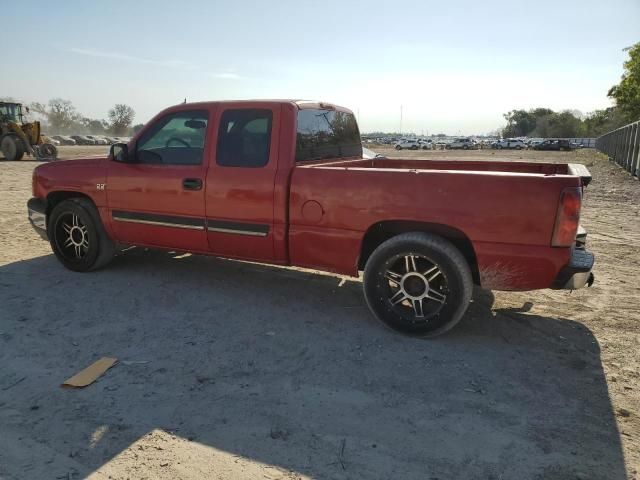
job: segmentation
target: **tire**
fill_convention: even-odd
[[[502,145],[498,145],[495,147],[499,150],[502,150],[503,149]]]
[[[451,146],[450,145],[446,145],[445,148],[447,150],[451,150]]]
[[[45,143],[37,147],[40,155],[40,157],[47,159],[53,159],[57,158],[57,150],[56,146],[50,143]]]
[[[464,145],[463,148],[463,150],[467,150],[470,148],[466,145]]]
[[[521,150],[522,148],[522,147],[518,145],[518,146],[515,147],[516,150]]]
[[[396,145],[398,146],[395,146],[395,149],[399,151],[403,149],[402,148],[400,145]]]
[[[49,216],[47,229],[52,250],[60,262],[67,268],[73,271],[80,272],[92,271],[103,267],[112,259],[115,253],[115,244],[108,236],[101,221],[97,209],[90,200],[83,198],[71,198],[56,205]]]
[[[25,151],[25,146],[23,142],[17,135],[10,134],[4,136],[0,142],[0,149],[5,159],[9,161],[18,161],[22,159],[24,155]]]
[[[403,334],[422,337],[433,337],[443,334],[455,326],[462,318],[470,302],[473,289],[471,273],[466,260],[457,248],[447,240],[434,235],[418,232],[412,232],[396,236],[381,244],[370,256],[365,267],[363,288],[367,304],[374,316],[388,327]]]

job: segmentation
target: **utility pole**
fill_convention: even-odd
[[[403,113],[403,107],[404,106],[400,105],[400,135],[402,135],[402,131]]]

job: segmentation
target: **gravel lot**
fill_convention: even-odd
[[[25,203],[30,196],[32,162],[0,162],[0,466],[1,479],[147,478],[276,479],[510,479],[637,478],[640,467],[640,335],[638,330],[640,285],[640,184],[592,150],[567,153],[477,151],[473,152],[399,152],[406,157],[477,159],[502,158],[584,162],[594,175],[583,211],[583,224],[590,232],[588,245],[596,253],[595,286],[571,293],[552,291],[513,293],[478,291],[463,322],[447,336],[426,342],[389,333],[368,314],[358,281],[306,271],[139,249],[125,251],[107,269],[86,275],[65,271],[27,223]],[[60,383],[102,356],[115,356],[121,361],[94,384],[82,390],[61,389]],[[61,155],[103,154],[105,147],[61,147]]]

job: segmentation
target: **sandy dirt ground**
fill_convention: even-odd
[[[637,479],[640,466],[640,335],[638,330],[640,286],[640,184],[593,151],[562,153],[480,151],[470,152],[400,152],[404,157],[531,160],[584,162],[595,176],[583,208],[583,225],[590,231],[588,243],[596,255],[595,286],[575,292],[547,291],[516,293],[477,291],[466,317],[449,335],[428,341],[397,336],[379,325],[366,310],[359,281],[311,272],[134,248],[118,256],[108,268],[86,275],[64,270],[27,222],[25,203],[30,196],[31,174],[36,162],[0,162],[0,478],[5,479],[245,479]],[[121,361],[91,386],[81,390],[61,389],[60,383],[102,356],[115,356]],[[106,148],[61,148],[62,155],[101,154]]]

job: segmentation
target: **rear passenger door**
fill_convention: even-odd
[[[277,170],[281,106],[272,104],[253,104],[250,109],[240,104],[224,104],[218,113],[216,148],[215,156],[206,175],[206,208],[208,248],[217,255],[238,258],[265,261],[272,261],[274,257],[274,183]]]

